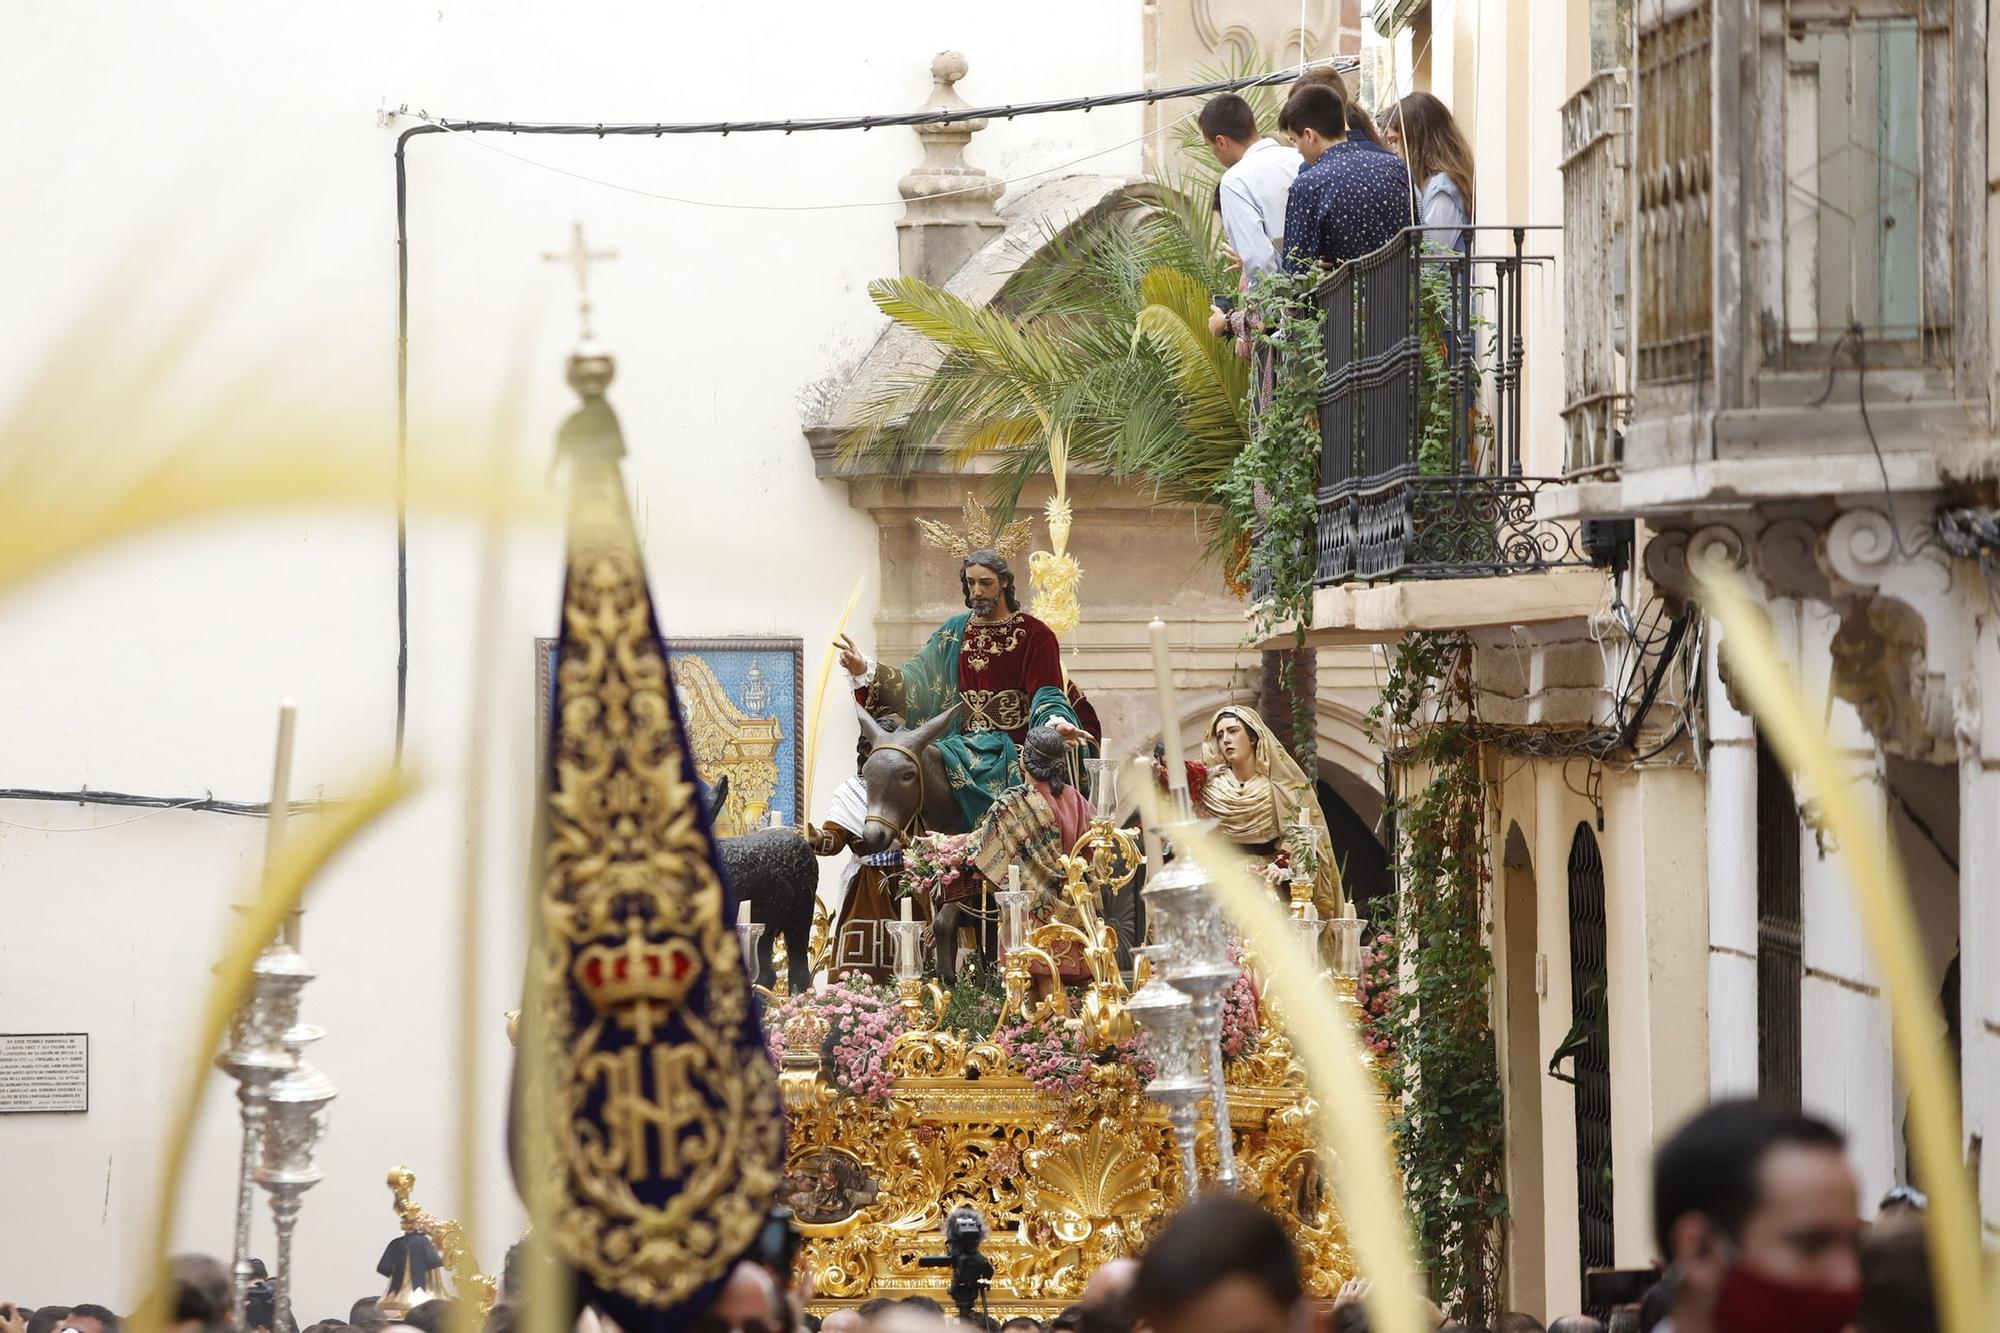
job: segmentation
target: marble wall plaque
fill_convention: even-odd
[[[0,1033],[0,1113],[80,1113],[89,1110],[88,1033]]]

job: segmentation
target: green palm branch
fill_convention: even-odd
[[[1150,488],[1162,500],[1199,505],[1214,524],[1213,554],[1232,548],[1237,536],[1213,505],[1231,463],[1248,443],[1247,366],[1206,329],[1212,293],[1233,288],[1208,202],[1159,183],[1140,192],[1143,217],[1110,217],[1049,237],[1038,256],[990,306],[978,306],[914,278],[887,279],[871,284],[870,294],[884,312],[944,351],[934,369],[915,368],[884,386],[863,407],[861,422],[842,445],[844,458],[866,457],[906,472],[937,448],[958,466],[984,455],[996,462],[996,498],[1010,507],[1029,478],[1048,467],[1053,444],[1074,463]]]

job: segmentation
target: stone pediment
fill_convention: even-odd
[[[1025,191],[997,210],[1004,228],[969,258],[943,286],[968,303],[987,305],[1000,301],[1013,278],[1058,235],[1136,201],[1137,182],[1112,176],[1071,176],[1050,180]],[[841,440],[860,420],[868,402],[888,382],[934,367],[942,358],[942,350],[927,338],[882,317],[880,330],[866,354],[852,370],[840,374],[816,406],[809,408],[802,424],[819,476],[852,478],[871,474],[876,466],[864,461],[843,465],[836,458]],[[939,457],[937,470],[972,471],[946,462]]]

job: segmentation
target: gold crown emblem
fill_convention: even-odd
[[[637,917],[627,917],[624,937],[616,943],[596,942],[578,950],[572,976],[598,1012],[610,1014],[643,1041],[651,1040],[653,1028],[682,1003],[703,969],[701,956],[691,943],[678,937],[655,942],[646,939],[642,922]]]
[[[821,1048],[830,1030],[830,1024],[825,1016],[812,1007],[802,1007],[785,1021],[783,1031],[788,1059],[796,1054],[802,1059],[808,1055],[814,1063],[818,1062]]]
[[[1019,557],[1032,533],[1032,521],[1025,518],[1001,525],[976,498],[968,495],[962,505],[963,528],[956,530],[944,523],[918,518],[916,523],[928,544],[962,560],[974,551],[991,548],[1004,559],[1013,560]]]

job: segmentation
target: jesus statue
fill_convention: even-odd
[[[913,728],[962,701],[961,716],[936,744],[967,829],[975,827],[997,797],[1023,781],[1017,752],[1030,727],[1049,725],[1069,744],[1093,739],[1082,729],[1064,683],[1057,637],[1044,622],[1020,610],[1012,567],[996,550],[974,550],[961,561],[960,582],[967,611],[944,622],[915,656],[898,668],[869,660],[845,634],[839,640],[840,659],[861,704],[873,714],[897,713]]]

